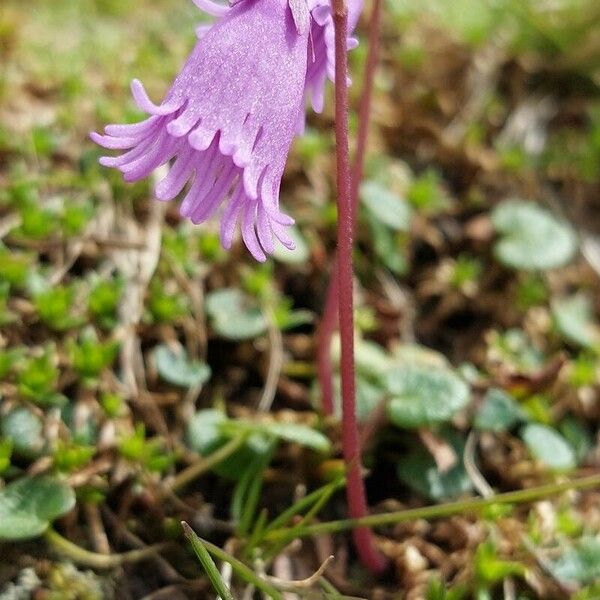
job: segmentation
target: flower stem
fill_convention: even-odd
[[[345,0],[332,0],[333,16],[335,28],[335,122],[337,169],[338,219],[337,239],[338,243],[337,255],[341,352],[342,440],[343,451],[347,474],[347,496],[350,516],[354,519],[367,516],[366,495],[362,478],[355,395],[354,341],[353,294],[353,270],[352,259],[354,224],[354,211],[352,194],[348,136],[348,62],[347,55],[348,13]],[[370,528],[360,527],[353,530],[353,536],[357,552],[364,565],[375,573],[385,569],[386,563],[376,550]]]
[[[374,83],[374,77],[379,58],[382,4],[382,0],[374,0],[369,28],[368,53],[359,108],[359,122],[356,153],[354,161],[351,191],[353,210],[353,220],[355,223],[358,204],[359,190],[363,175]],[[318,332],[317,359],[317,371],[321,392],[323,414],[330,416],[334,414],[333,389],[333,369],[330,352],[332,338],[337,326],[338,302],[338,277],[337,268],[334,260],[334,266],[327,292],[324,310]]]

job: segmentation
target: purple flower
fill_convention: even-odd
[[[285,229],[294,221],[279,209],[279,190],[289,149],[294,136],[304,128],[304,97],[309,91],[316,109],[321,109],[325,77],[332,74],[333,31],[328,0],[234,0],[231,7],[217,5],[208,0],[193,0],[199,7],[218,18],[213,27],[200,29],[197,45],[160,105],[152,103],[138,79],[132,82],[133,97],[139,107],[150,115],[145,121],[130,125],[108,125],[104,135],[92,133],[92,139],[105,148],[126,151],[117,157],[102,157],[101,164],[121,170],[126,181],[136,181],[146,177],[158,167],[172,161],[167,175],[156,185],[155,194],[159,200],[172,200],[189,184],[182,201],[180,213],[195,223],[205,222],[223,206],[221,221],[221,242],[225,248],[230,248],[238,221],[246,247],[259,262],[274,250],[275,238],[291,250],[294,246]],[[357,16],[362,0],[352,2]]]
[[[329,78],[333,83],[335,76],[334,26],[331,11],[331,0],[308,0],[311,16],[311,42],[309,46],[309,56],[305,86],[307,94],[311,98],[313,110],[320,113],[323,109],[326,78]],[[363,0],[348,0],[349,20],[349,32],[352,33],[357,24],[363,5]],[[358,45],[358,41],[351,37],[347,46],[350,51]]]

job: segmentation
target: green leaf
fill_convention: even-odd
[[[93,328],[88,328],[80,337],[77,343],[71,340],[68,345],[71,362],[75,370],[84,380],[95,380],[101,373],[101,372],[112,364],[116,357],[119,349],[119,342],[110,340],[103,342],[99,341]]]
[[[234,340],[245,340],[255,338],[265,333],[267,329],[267,322],[260,308],[253,304],[239,289],[232,288],[219,289],[208,294],[206,298],[206,310],[211,318],[213,327],[217,333],[227,339]]]
[[[597,581],[600,570],[600,539],[591,537],[586,537],[582,539],[573,547],[566,549],[562,556],[553,562],[551,562],[551,569],[554,576],[559,580],[565,582],[572,582],[582,584],[590,584]]]
[[[374,383],[366,378],[361,373],[357,373],[356,382],[356,414],[359,422],[365,422],[386,396],[386,392],[379,383]],[[339,375],[335,375],[333,381],[334,399],[337,416],[341,416],[341,403],[340,380]]]
[[[53,346],[49,346],[44,354],[41,356],[33,358],[26,362],[23,369],[19,374],[18,379],[18,391],[24,397],[32,400],[42,405],[50,405],[54,403],[54,397],[55,387],[58,383],[59,371],[55,364],[57,358],[55,354],[56,350]]]
[[[150,286],[150,296],[148,302],[148,308],[154,321],[158,323],[171,323],[182,317],[188,312],[186,298],[182,295],[178,293],[169,293],[164,287],[164,283],[157,278],[154,278]]]
[[[500,389],[492,388],[487,392],[482,405],[477,412],[474,421],[475,427],[481,430],[489,430],[498,432],[507,430],[517,423],[521,421],[527,420],[526,414],[509,394]]]
[[[441,179],[438,173],[431,169],[427,169],[414,180],[407,192],[407,199],[412,206],[417,210],[425,214],[437,214],[449,204],[448,200],[441,186]]]
[[[600,347],[600,329],[594,320],[592,306],[590,299],[582,294],[576,294],[576,295],[555,301],[552,306],[554,319],[557,328],[560,334],[567,340],[583,347],[592,349]]]
[[[168,382],[182,387],[189,388],[202,385],[208,381],[211,375],[211,370],[209,366],[202,362],[189,359],[184,349],[177,352],[165,345],[159,345],[155,351],[154,355],[158,372],[163,379]]]
[[[13,347],[5,349],[0,349],[0,380],[5,379],[10,372],[23,358],[26,351],[24,347]]]
[[[370,232],[370,238],[374,246],[374,250],[377,258],[392,272],[397,275],[403,275],[407,273],[409,269],[408,252],[408,237],[406,233],[398,232],[393,230],[386,226],[369,213],[370,217],[368,221]]]
[[[14,442],[10,439],[5,439],[0,436],[0,475],[11,465],[11,458]]]
[[[388,227],[396,231],[409,231],[412,212],[411,208],[406,200],[393,192],[378,181],[368,181],[361,186],[360,194],[362,202],[376,219]]]
[[[83,323],[83,319],[79,316],[75,314],[73,308],[76,303],[77,288],[74,285],[51,288],[38,294],[34,298],[34,304],[38,312],[40,319],[49,327],[56,331],[63,331],[77,326]]]
[[[262,430],[270,434],[289,442],[300,444],[320,452],[329,452],[331,445],[329,439],[321,433],[305,425],[293,423],[275,422],[261,425]]]
[[[454,415],[468,404],[470,397],[469,387],[465,382],[450,370],[442,369],[434,369],[421,365],[406,365],[387,372],[383,377],[383,385],[390,397],[388,405],[388,417],[394,425],[406,428],[415,428],[432,426],[450,421]]]
[[[205,409],[197,412],[189,422],[186,434],[187,441],[191,448],[203,456],[208,456],[227,443],[231,436],[225,429],[225,425],[231,426],[231,433],[239,432],[240,428],[236,428],[236,421],[231,420],[220,411],[213,409]],[[245,473],[247,466],[253,464],[261,458],[270,449],[270,436],[255,433],[249,436],[248,440],[237,452],[214,467],[213,471],[225,479],[238,480]]]
[[[475,572],[479,580],[488,585],[497,583],[511,576],[516,576],[523,577],[526,573],[526,569],[521,563],[514,561],[509,561],[499,558],[494,544],[488,541],[480,545],[477,549],[474,559]]]
[[[193,416],[188,425],[187,432],[187,439],[190,446],[201,454],[208,454],[206,449],[213,446],[224,438],[220,425],[228,421],[227,416],[221,411],[214,409],[205,409],[199,411]]]
[[[0,245],[0,281],[5,281],[12,285],[21,286],[25,283],[29,270],[33,262],[33,255],[27,253],[12,251]]]
[[[374,342],[357,337],[355,341],[355,354],[356,372],[369,379],[377,379],[386,373],[390,368],[393,363],[390,356],[383,347]],[[336,335],[333,340],[331,352],[333,364],[339,364],[340,356],[340,340],[339,335]]]
[[[72,472],[88,464],[96,452],[95,446],[82,445],[75,443],[68,444],[59,440],[53,454],[53,459],[54,465],[59,472]]]
[[[402,458],[397,467],[397,472],[399,479],[414,490],[431,500],[437,501],[449,498],[454,498],[472,489],[472,484],[463,464],[463,458],[465,442],[456,431],[447,431],[442,436],[454,449],[458,458],[457,464],[444,473],[440,472],[431,454],[421,446],[412,449],[406,457]]]
[[[550,427],[536,423],[532,423],[523,427],[520,433],[523,440],[534,457],[545,464],[549,467],[556,470],[568,470],[576,467],[576,459],[574,451],[562,435]]]
[[[42,476],[33,478],[24,478],[10,484],[0,492],[0,539],[15,540],[33,538],[42,534],[55,519],[70,511],[75,503],[75,496],[73,490],[65,483],[51,477]]]
[[[571,227],[566,223],[556,218],[548,211],[533,203],[517,199],[506,201],[497,206],[492,215],[493,225],[501,237],[494,249],[497,259],[504,265],[518,269],[529,270],[546,270],[564,266],[571,261],[577,250],[577,238]]]
[[[119,440],[118,448],[121,455],[134,462],[137,462],[150,471],[155,472],[163,472],[173,464],[175,457],[166,450],[164,442],[161,438],[146,439],[146,435],[145,426],[141,423],[137,423],[134,432],[124,437]]]
[[[578,462],[584,460],[594,446],[594,440],[588,429],[583,423],[572,416],[567,416],[559,425],[559,430],[574,451]]]
[[[13,446],[13,452],[18,455],[28,458],[33,458],[39,455],[44,445],[44,440],[42,435],[43,425],[40,418],[27,408],[23,407],[17,407],[2,417],[0,421],[0,431],[3,437],[11,441]]]

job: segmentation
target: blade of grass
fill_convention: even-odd
[[[255,573],[246,565],[217,546],[205,540],[201,540],[202,544],[215,559],[226,562],[230,564],[234,573],[241,579],[247,583],[252,585],[274,600],[283,600],[283,595],[276,587]]]
[[[475,498],[419,508],[365,516],[357,519],[346,519],[315,524],[296,529],[291,537],[289,529],[282,529],[271,531],[265,535],[265,539],[274,542],[284,541],[288,543],[292,539],[328,533],[336,533],[351,530],[360,526],[373,527],[396,524],[402,522],[420,519],[433,519],[463,513],[477,511],[496,504],[515,504],[535,501],[570,490],[578,490],[591,489],[600,487],[600,474],[578,479],[500,494],[487,498]]]
[[[182,526],[186,537],[191,544],[197,557],[208,577],[214,589],[222,600],[234,600],[233,596],[225,583],[222,579],[219,571],[203,543],[190,526],[186,522],[182,522]]]
[[[265,533],[275,530],[285,525],[295,516],[319,501],[322,496],[332,493],[341,488],[345,485],[345,477],[341,476],[332,482],[316,490],[310,494],[299,500],[273,520],[265,529]]]
[[[252,522],[255,516],[258,503],[263,485],[263,476],[265,467],[270,461],[273,453],[269,450],[268,455],[260,464],[254,477],[250,481],[247,494],[245,500],[239,526],[240,534],[247,535],[251,528]]]
[[[250,525],[255,514],[263,482],[263,473],[272,458],[277,442],[273,440],[269,447],[256,463],[247,470],[237,484],[233,495],[231,512],[233,517],[238,523],[238,531],[241,536],[246,536],[250,530]]]
[[[302,517],[300,521],[289,529],[290,538],[293,535],[294,531],[302,529],[302,527],[309,523],[320,511],[329,500],[337,488],[331,484],[326,491],[321,495],[307,513]],[[278,555],[286,546],[286,542],[278,543],[271,549],[270,549],[266,555],[267,558],[272,558]]]
[[[244,555],[247,557],[251,555],[253,549],[260,544],[265,531],[268,514],[268,510],[264,509],[259,514],[254,527],[251,532],[247,543],[244,549]]]

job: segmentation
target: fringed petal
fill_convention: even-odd
[[[140,81],[134,80],[131,86],[133,97],[139,108],[150,115],[146,120],[135,124],[106,126],[104,134],[91,134],[93,141],[108,149],[124,151],[117,157],[102,157],[101,164],[120,169],[127,181],[136,181],[149,175],[154,169],[171,161],[168,172],[154,188],[158,200],[168,201],[183,193],[180,210],[181,216],[199,224],[210,218],[223,206],[220,234],[223,247],[230,248],[239,221],[243,241],[255,259],[262,262],[274,250],[276,237],[289,247],[292,243],[283,232],[294,221],[279,210],[279,188],[291,142],[303,120],[303,101],[307,68],[309,18],[306,0],[282,0],[238,1],[227,7],[208,0],[194,0],[197,6],[218,18],[197,43],[186,64],[160,104],[153,104]]]
[[[230,8],[229,6],[222,5],[212,1],[213,0],[192,0],[197,7],[201,10],[210,15],[217,17],[223,17],[229,12]]]

